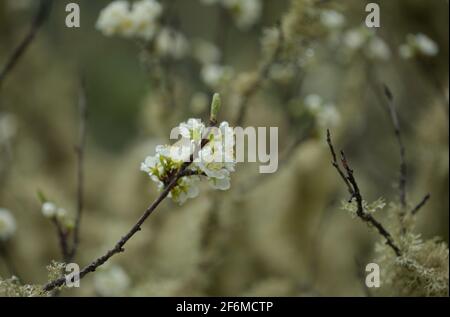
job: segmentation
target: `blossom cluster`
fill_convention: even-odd
[[[399,48],[399,53],[402,58],[408,59],[412,58],[416,56],[427,56],[431,57],[437,55],[439,51],[438,45],[429,37],[422,33],[416,34],[408,34],[406,38],[406,43],[402,44]]]
[[[107,36],[119,36],[127,38],[134,38],[146,41],[154,41],[155,51],[158,55],[179,59],[183,57],[187,54],[189,47],[188,42],[184,35],[171,27],[161,25],[160,20],[163,13],[163,8],[161,4],[155,0],[142,0],[133,2],[131,6],[128,1],[122,0],[117,0],[112,2],[102,10],[96,24],[97,29]]]
[[[56,218],[61,220],[65,218],[67,214],[66,210],[62,207],[58,207],[55,203],[49,201],[42,203],[41,211],[44,216],[45,217],[51,219]]]
[[[201,178],[206,178],[213,189],[227,190],[230,186],[230,175],[234,170],[235,165],[234,144],[234,132],[227,122],[222,122],[217,128],[213,127],[208,127],[199,119],[190,119],[182,123],[176,128],[178,135],[182,137],[180,141],[172,145],[158,145],[156,148],[156,154],[152,156],[148,156],[141,164],[141,170],[147,173],[153,181],[157,183],[159,189],[161,190],[167,186],[185,162],[192,162],[186,170],[186,176],[179,178],[175,187],[170,191],[169,196],[177,203],[182,204],[189,198],[193,198],[197,196],[199,192],[198,184]],[[206,146],[204,143],[202,148],[202,140],[207,140]]]

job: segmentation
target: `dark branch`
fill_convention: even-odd
[[[6,77],[13,69],[35,38],[38,31],[47,19],[49,15],[52,3],[52,0],[40,0],[38,11],[36,15],[27,34],[15,49],[7,60],[6,64],[1,68],[0,73],[0,89]]]
[[[70,257],[70,251],[68,243],[68,232],[61,223],[56,216],[52,220],[53,224],[54,224],[57,231],[58,239],[60,245],[63,261],[67,263]]]
[[[391,119],[394,129],[395,136],[397,141],[400,153],[400,165],[399,186],[399,190],[400,202],[404,210],[407,206],[406,195],[407,171],[406,156],[406,152],[403,140],[397,111],[393,101],[393,95],[387,86],[383,85],[385,95],[388,102],[387,103]]]
[[[426,204],[431,197],[432,196],[428,193],[415,207],[411,210],[411,214],[414,215],[416,215],[418,211],[420,211],[422,207]]]
[[[177,185],[178,181],[185,173],[194,160],[196,153],[208,143],[208,139],[203,139],[201,144],[191,156],[189,161],[184,163],[155,201],[149,206],[138,220],[128,232],[116,243],[114,247],[82,269],[80,273],[80,279],[81,279],[88,274],[95,271],[100,266],[110,259],[113,256],[118,253],[124,252],[124,245],[140,230],[142,225],[145,221],[155,210],[159,205],[168,195],[173,188]],[[43,287],[43,291],[50,291],[58,287],[61,287],[65,282],[65,277],[61,277],[57,279],[49,282]],[[210,122],[210,127],[215,125],[215,122]],[[206,129],[206,134],[209,134],[209,129]]]
[[[383,225],[379,222],[369,213],[364,210],[363,199],[357,182],[354,176],[354,172],[349,165],[348,160],[347,160],[343,151],[341,151],[341,164],[344,170],[344,172],[337,162],[337,158],[334,149],[331,138],[331,135],[329,131],[327,131],[327,140],[333,160],[337,164],[332,166],[334,166],[347,186],[349,191],[351,195],[350,200],[351,202],[354,198],[357,205],[357,209],[356,214],[361,220],[365,222],[371,226],[375,227],[379,234],[384,237],[388,246],[391,247],[397,256],[401,256],[401,252],[399,248],[395,243],[390,233],[385,229]]]
[[[77,206],[72,245],[70,256],[71,261],[76,255],[80,240],[80,228],[84,204],[84,161],[86,138],[86,127],[88,116],[87,101],[85,85],[84,79],[82,77],[80,84],[78,101],[79,119],[79,142],[76,147],[77,163]]]

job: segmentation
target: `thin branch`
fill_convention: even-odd
[[[399,187],[399,194],[400,202],[404,210],[407,206],[406,195],[407,171],[406,156],[406,152],[403,140],[397,111],[393,101],[393,95],[387,86],[383,84],[384,94],[388,102],[387,103],[389,110],[391,120],[393,124],[395,136],[397,141],[400,153],[400,164]]]
[[[242,126],[248,109],[248,104],[250,100],[262,84],[267,78],[271,67],[278,59],[282,51],[284,41],[284,37],[281,26],[280,24],[277,24],[277,28],[279,35],[277,46],[271,57],[262,65],[259,71],[257,78],[251,87],[246,90],[241,97],[240,102],[238,106],[238,113],[236,119],[236,126]]]
[[[78,105],[79,111],[79,142],[76,147],[77,163],[77,206],[72,246],[69,259],[72,260],[76,255],[80,240],[80,228],[84,204],[84,162],[86,138],[86,128],[88,116],[88,108],[85,84],[83,77],[80,82]]]
[[[416,215],[428,201],[431,197],[432,196],[428,193],[411,211],[411,212],[412,215]]]
[[[341,163],[343,171],[337,162],[336,154],[332,143],[331,136],[330,132],[328,130],[327,135],[327,140],[333,160],[333,162],[336,162],[337,167],[333,164],[336,169],[346,184],[351,195],[350,200],[351,201],[355,199],[357,206],[356,214],[361,220],[365,222],[371,226],[375,227],[379,234],[384,237],[388,246],[391,247],[397,256],[401,256],[401,252],[399,248],[394,241],[390,233],[385,229],[383,225],[379,222],[369,213],[364,210],[363,199],[357,182],[354,176],[354,172],[349,165],[348,160],[347,160],[343,151],[341,151]]]
[[[35,38],[38,31],[47,19],[51,10],[52,0],[41,0],[39,4],[38,10],[34,18],[30,28],[27,34],[11,54],[6,63],[0,70],[0,89],[6,77],[13,69]]]
[[[57,233],[61,251],[63,259],[64,262],[68,262],[70,255],[70,251],[68,243],[68,232],[56,217],[52,218],[52,221],[55,226]]]
[[[88,274],[95,271],[100,266],[110,259],[113,255],[124,252],[124,245],[140,230],[142,225],[146,220],[156,209],[159,205],[168,195],[173,188],[177,185],[178,181],[185,173],[194,160],[196,153],[208,143],[208,139],[203,139],[200,145],[193,154],[191,154],[189,161],[184,163],[168,184],[160,194],[158,198],[149,206],[138,220],[126,234],[117,242],[113,248],[108,251],[102,256],[93,261],[81,270],[79,278],[81,279]],[[44,291],[50,291],[65,284],[65,277],[61,277],[47,283],[43,288]],[[215,126],[218,123],[210,121],[209,127]],[[207,129],[206,134],[208,133],[209,129]]]

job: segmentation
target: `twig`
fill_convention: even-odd
[[[428,193],[416,206],[411,210],[411,214],[414,215],[416,215],[419,210],[426,204],[431,197],[432,196]]]
[[[86,128],[88,115],[86,91],[84,79],[82,77],[80,84],[78,104],[79,112],[79,143],[75,149],[77,157],[77,208],[74,229],[72,247],[70,253],[69,260],[73,260],[76,255],[80,240],[80,228],[84,204],[84,161],[86,138]]]
[[[6,63],[1,69],[0,74],[0,89],[7,75],[11,72],[14,67],[18,62],[34,39],[38,31],[47,19],[49,15],[52,3],[52,0],[40,0],[39,7],[28,32],[20,43],[11,54]]]
[[[53,222],[57,231],[58,239],[63,259],[64,262],[68,262],[70,255],[70,251],[68,243],[68,234],[67,230],[63,227],[59,220],[55,217],[53,218],[52,219],[52,223]]]
[[[401,132],[400,125],[396,108],[393,102],[393,95],[387,86],[383,84],[384,94],[388,101],[387,103],[389,110],[394,129],[395,136],[397,141],[400,153],[400,164],[399,187],[399,196],[402,207],[404,210],[407,206],[406,195],[407,171],[406,156],[406,152]]]
[[[357,207],[356,214],[361,220],[365,222],[371,226],[375,227],[378,232],[382,236],[386,239],[386,244],[391,247],[397,256],[401,256],[401,252],[399,248],[395,243],[390,233],[385,229],[383,225],[379,222],[369,213],[364,210],[363,199],[359,187],[355,178],[353,170],[351,169],[343,151],[341,151],[341,163],[343,171],[337,162],[336,154],[333,147],[331,139],[331,134],[329,130],[327,130],[327,140],[333,160],[336,164],[332,164],[336,169],[341,177],[344,181],[347,186],[351,196],[349,202],[353,201],[355,199]]]
[[[114,247],[82,269],[79,278],[81,279],[88,274],[95,271],[100,266],[110,259],[113,256],[118,253],[124,252],[124,245],[140,230],[142,225],[145,221],[155,210],[159,205],[168,195],[173,188],[177,185],[178,181],[184,174],[193,161],[196,153],[208,143],[208,139],[203,139],[199,148],[197,148],[191,156],[189,161],[184,163],[155,201],[149,206],[138,220],[126,234],[116,243]],[[43,290],[47,292],[61,286],[65,283],[65,277],[61,277],[49,282],[43,286]],[[210,121],[209,127],[215,126],[218,123],[214,121]],[[206,130],[207,134],[209,129]]]
[[[262,84],[267,78],[271,67],[278,59],[282,51],[284,41],[284,37],[281,26],[280,24],[277,24],[279,35],[277,46],[271,57],[263,64],[259,71],[257,78],[253,84],[245,91],[241,97],[240,102],[238,106],[238,113],[236,119],[236,126],[242,126],[248,108],[248,104],[251,98]]]

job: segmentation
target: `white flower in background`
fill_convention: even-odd
[[[401,57],[407,59],[412,58],[418,55],[431,57],[437,55],[439,51],[438,45],[430,38],[424,34],[419,33],[417,34],[408,34],[406,39],[406,43],[401,45],[399,48],[399,53]]]
[[[254,25],[259,19],[261,15],[262,9],[262,5],[260,0],[223,0],[222,3],[224,7],[228,9],[231,13],[238,27],[242,29],[247,29]]]
[[[204,65],[201,71],[201,76],[205,84],[212,88],[216,88],[222,85],[227,83],[232,78],[234,74],[233,69],[229,66],[224,66],[217,64],[208,64]]]
[[[281,36],[279,28],[275,27],[271,27],[269,28],[264,28],[263,30],[263,34],[261,40],[261,44],[263,49],[267,55],[268,56],[272,56],[273,54],[276,50],[279,44],[280,34]]]
[[[323,101],[322,97],[316,94],[310,94],[305,97],[305,105],[308,110],[312,112],[316,112],[320,110],[323,105]]]
[[[121,0],[112,2],[100,12],[100,14],[96,24],[97,29],[99,29],[104,35],[109,36],[116,35],[127,36],[131,36],[133,33],[133,26],[129,10],[129,5],[128,1]]]
[[[194,41],[193,52],[193,56],[202,64],[213,64],[219,62],[221,57],[221,53],[217,46],[210,42],[200,39],[198,39]]]
[[[46,202],[42,205],[41,210],[42,214],[47,218],[53,218],[56,216],[58,209],[58,207],[52,202]]]
[[[16,230],[16,223],[14,218],[10,211],[6,209],[2,208],[0,208],[0,241],[6,241],[10,239],[15,232]]]
[[[183,34],[170,28],[163,28],[158,34],[156,41],[156,49],[159,54],[163,56],[169,56],[175,59],[179,59],[184,57],[188,51],[189,47],[189,43]]]
[[[207,128],[203,122],[199,119],[190,119],[178,125],[178,131],[182,138],[180,141],[171,146],[167,145],[161,145],[157,146],[155,155],[147,157],[141,165],[141,170],[147,173],[153,181],[157,183],[159,190],[161,190],[170,183],[171,179],[179,170],[184,162],[188,162],[192,154],[197,154],[193,151],[199,151],[190,166],[188,170],[193,174],[181,177],[174,188],[170,192],[168,196],[181,205],[188,199],[196,197],[199,193],[198,184],[202,177],[206,177],[213,188],[218,189],[225,190],[230,187],[230,173],[234,171],[235,162],[234,151],[234,131],[229,126],[227,122],[222,122],[218,128]],[[208,143],[200,150],[202,139],[207,139]]]
[[[389,60],[391,56],[391,51],[389,47],[384,40],[377,36],[373,36],[375,37],[371,38],[368,44],[367,49],[367,55],[372,58],[382,60]]]
[[[320,20],[322,24],[326,27],[330,29],[341,28],[345,23],[345,16],[340,13],[334,10],[322,10],[320,14]]]
[[[109,297],[120,296],[124,295],[125,291],[130,287],[130,279],[127,273],[120,266],[116,265],[112,265],[109,267],[102,267],[94,277],[94,284],[96,292],[101,296]]]
[[[109,36],[117,35],[125,37],[136,37],[146,40],[150,40],[154,35],[158,27],[158,19],[162,12],[162,7],[156,0],[143,0],[134,2],[130,11],[129,1],[118,0],[111,3],[101,11],[97,21],[96,26],[104,35]]]
[[[161,4],[154,0],[141,0],[133,3],[132,9],[130,15],[133,26],[134,32],[134,36],[142,38],[146,40],[152,39],[155,33],[158,27],[158,19],[161,15],[163,10]]]
[[[66,217],[67,213],[67,212],[64,208],[58,207],[55,203],[48,201],[42,204],[41,211],[44,217],[51,219],[56,218],[62,220]]]
[[[351,29],[346,32],[345,32],[343,40],[345,45],[350,49],[352,50],[356,50],[362,48],[366,43],[373,32],[369,31],[366,27],[360,27],[352,29]]]
[[[309,113],[315,117],[317,121],[317,124],[321,127],[327,128],[336,126],[340,121],[340,115],[336,108],[334,104],[324,102],[323,98],[315,93],[310,95],[306,96],[304,100],[304,104]]]
[[[324,128],[330,128],[334,127],[338,125],[341,119],[340,115],[336,108],[334,104],[328,103],[326,104],[325,104],[323,108],[317,115],[317,119],[319,126],[323,127]]]
[[[17,132],[17,121],[14,115],[7,113],[0,113],[0,144],[8,142],[11,138],[13,138]]]

